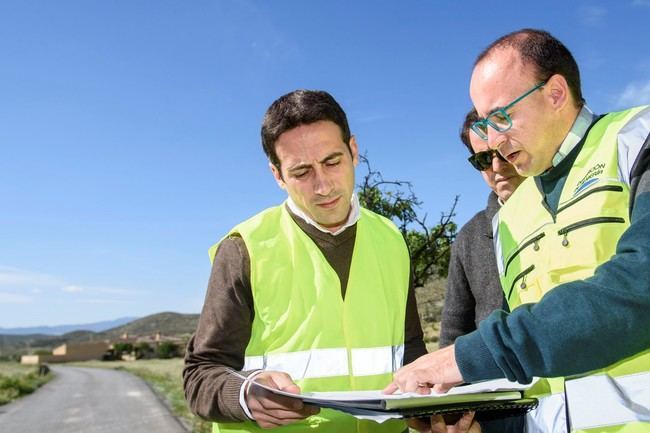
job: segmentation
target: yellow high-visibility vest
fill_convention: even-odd
[[[269,209],[238,225],[231,232],[242,237],[250,256],[252,293],[254,301],[254,315],[251,338],[245,351],[245,370],[259,369],[285,371],[304,392],[381,389],[391,382],[393,373],[403,364],[405,313],[409,284],[410,262],[404,238],[391,221],[361,208],[345,298],[342,298],[339,278],[317,246],[296,224],[284,206]],[[363,421],[338,411],[322,409],[320,413],[300,422],[282,427],[280,431],[303,432],[403,432],[407,427],[402,420],[392,420],[380,424],[370,421]],[[213,432],[255,432],[264,430],[251,421],[240,423],[221,423],[213,425]],[[216,245],[209,251],[212,259],[216,251]]]
[[[591,277],[599,265],[609,260],[615,253],[618,240],[629,225],[629,209],[630,189],[619,169],[619,151],[618,134],[645,106],[603,116],[589,131],[583,146],[569,173],[561,194],[557,211],[554,215],[546,209],[543,195],[534,178],[526,179],[501,209],[493,221],[495,232],[495,247],[501,282],[511,310],[524,303],[538,302],[546,292],[561,284]],[[650,409],[650,393],[639,390],[639,384],[645,384],[645,390],[650,389],[650,349],[616,363],[605,369],[574,378],[557,378],[542,380],[527,393],[540,399],[540,406],[527,417],[527,432],[564,432],[570,424],[572,432],[650,432],[650,416],[643,419],[628,406],[640,402]],[[621,398],[621,392],[629,399]]]

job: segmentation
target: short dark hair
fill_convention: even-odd
[[[571,93],[578,107],[584,105],[585,101],[582,95],[579,68],[572,54],[565,45],[546,31],[527,28],[512,32],[499,38],[486,48],[477,58],[474,65],[475,66],[497,49],[512,48],[519,53],[524,64],[531,64],[534,68],[539,82],[549,79],[554,74],[562,75],[566,80]]]
[[[475,153],[472,147],[469,134],[471,133],[471,127],[473,123],[479,120],[479,116],[475,108],[472,108],[466,115],[459,134],[461,140],[463,144],[467,147],[471,154]]]
[[[299,89],[284,95],[273,102],[267,110],[263,119],[261,130],[262,145],[265,153],[273,165],[280,170],[280,163],[275,150],[275,145],[281,134],[302,125],[325,120],[334,122],[340,129],[342,139],[349,148],[351,135],[346,115],[342,108],[329,93],[319,90],[309,90]]]

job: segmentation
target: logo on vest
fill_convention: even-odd
[[[598,163],[590,169],[584,177],[578,182],[574,191],[573,196],[577,195],[577,194],[600,180],[597,176],[601,175],[603,173],[606,163]]]

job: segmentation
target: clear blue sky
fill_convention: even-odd
[[[457,139],[458,126],[470,105],[468,83],[474,56],[497,36],[526,26],[547,29],[570,47],[581,67],[584,93],[591,108],[599,113],[650,101],[650,0],[509,2],[375,1],[55,1],[2,1],[0,7],[0,327],[81,323],[163,311],[200,312],[209,273],[208,248],[236,223],[285,199],[270,175],[259,141],[259,128],[263,112],[276,97],[297,88],[326,89],[342,103],[362,150],[387,178],[412,181],[432,224],[459,194],[456,222],[462,224],[485,205],[488,187],[466,161],[467,154]]]

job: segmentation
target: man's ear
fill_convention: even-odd
[[[564,109],[571,100],[571,95],[569,86],[564,76],[555,73],[548,81],[545,86],[547,89],[548,100],[555,111],[560,111]]]
[[[274,165],[273,163],[269,162],[269,167],[272,173],[274,178],[281,189],[286,189],[286,186],[279,168]]]
[[[357,166],[359,161],[358,148],[358,147],[355,136],[351,135],[349,143],[349,147],[351,154],[354,166]]]

